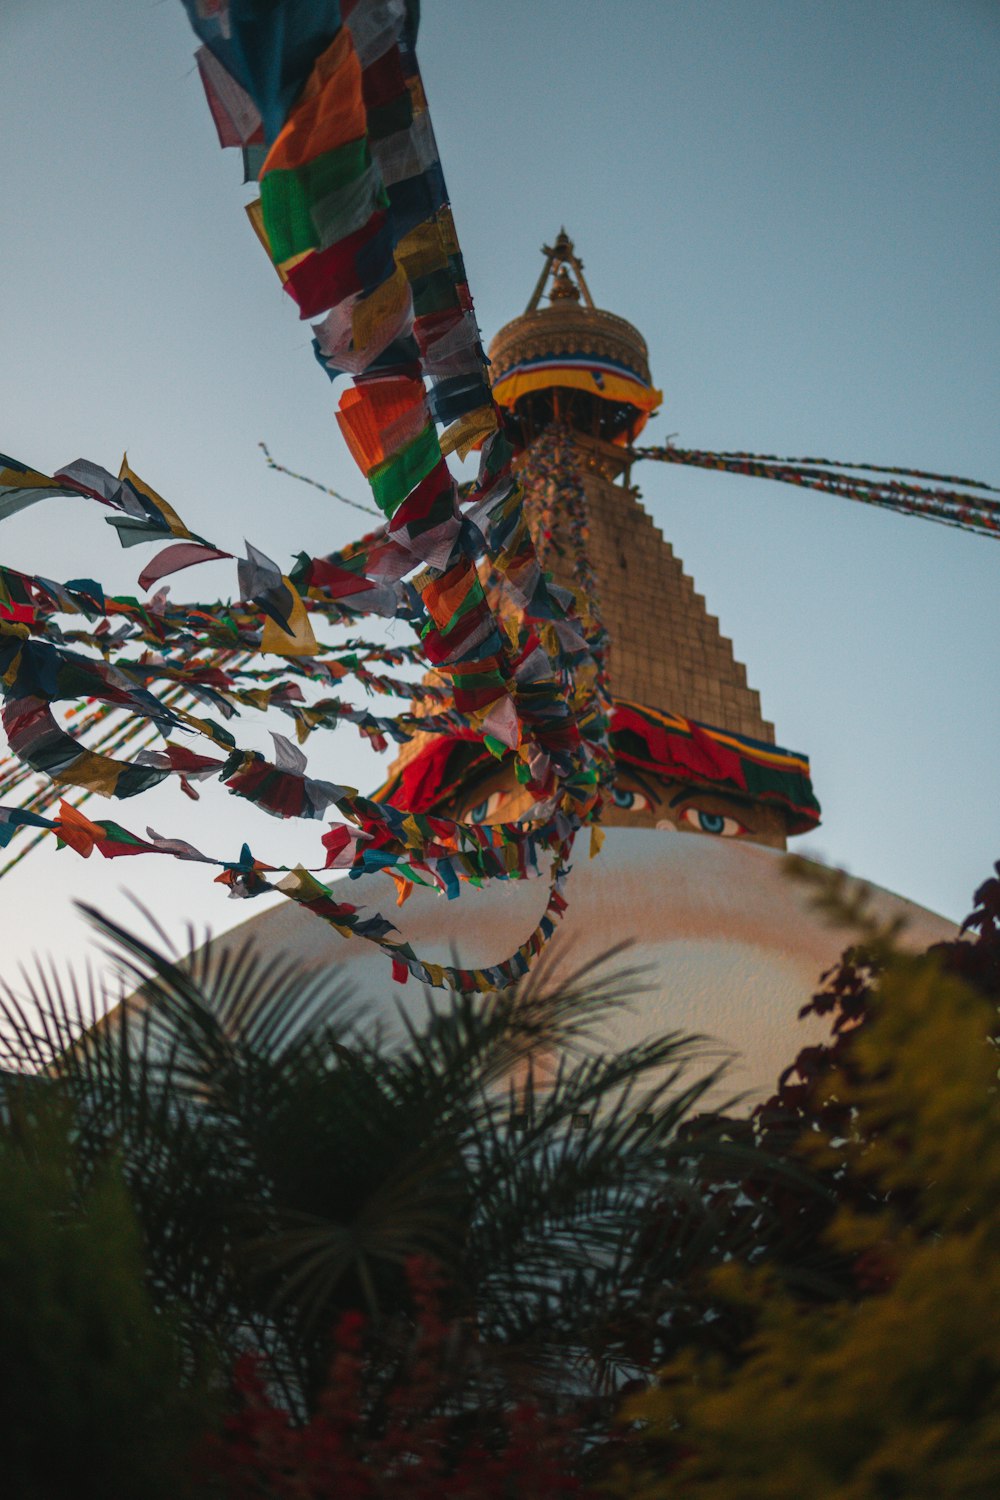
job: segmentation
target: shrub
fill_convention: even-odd
[[[98,1500],[174,1500],[197,1493],[187,1460],[192,1442],[212,1415],[205,1384],[184,1374],[178,1344],[169,1326],[154,1311],[145,1290],[143,1258],[135,1220],[117,1171],[108,1163],[82,1184],[67,1116],[16,1081],[7,1090],[8,1128],[0,1142],[0,1427],[4,1493],[21,1500]]]
[[[1000,1286],[1000,1105],[997,1082],[995,967],[1000,881],[982,887],[971,923],[979,938],[959,954],[945,947],[918,959],[880,952],[878,984],[866,984],[863,1020],[847,1029],[798,1101],[805,1122],[799,1149],[816,1168],[840,1182],[842,1203],[825,1231],[826,1242],[854,1272],[854,1292],[826,1302],[794,1289],[772,1271],[733,1266],[714,1273],[715,1293],[744,1318],[745,1337],[727,1351],[687,1351],[664,1368],[655,1386],[629,1401],[622,1416],[628,1433],[609,1481],[610,1494],[660,1500],[897,1500],[986,1500],[1000,1492],[1000,1348],[996,1336]]]

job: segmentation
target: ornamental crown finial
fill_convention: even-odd
[[[531,312],[537,309],[550,274],[552,278],[549,294],[550,302],[569,300],[579,302],[581,298],[587,307],[593,309],[594,304],[583,274],[583,263],[576,254],[574,245],[563,226],[553,244],[541,247],[545,262],[532,296],[525,311]]]

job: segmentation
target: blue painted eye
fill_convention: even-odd
[[[650,799],[644,793],[618,785],[612,787],[611,796],[614,805],[620,809],[636,812],[646,812],[651,811],[652,805]]]
[[[510,792],[501,790],[493,792],[476,804],[466,812],[461,820],[467,824],[474,825],[496,820],[497,811],[510,799]]]
[[[705,811],[694,807],[687,807],[681,814],[682,821],[698,831],[714,836],[735,837],[748,833],[746,827],[735,818],[718,813]]]

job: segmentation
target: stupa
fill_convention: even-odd
[[[614,1020],[609,1040],[620,1045],[669,1030],[708,1035],[738,1057],[730,1085],[752,1099],[768,1091],[799,1048],[815,1038],[797,1020],[799,1010],[851,936],[829,928],[812,909],[807,888],[788,878],[783,853],[790,839],[817,826],[820,817],[806,756],[781,748],[729,640],[630,483],[630,447],[663,397],[652,383],[645,341],[627,320],[595,306],[573,243],[563,230],[550,247],[527,309],[498,332],[489,348],[496,400],[506,413],[527,474],[543,449],[561,481],[575,481],[586,500],[582,535],[598,611],[609,636],[610,727],[616,775],[600,852],[590,859],[583,847],[567,883],[568,908],[544,961],[547,985],[598,960],[613,944],[629,943],[628,965],[644,970],[642,989]],[[517,821],[533,801],[508,762],[497,761],[478,740],[419,734],[404,747],[375,798],[474,822]],[[521,880],[465,889],[458,901],[418,887],[393,918],[405,938],[426,958],[474,968],[495,963],[517,948],[545,905],[544,881]],[[426,1003],[416,985],[391,986],[382,957],[283,902],[219,939],[295,954],[387,1013]],[[582,537],[545,497],[545,485],[528,486],[526,505],[540,558],[557,586],[574,587],[570,555]],[[873,888],[871,901],[881,917],[905,919],[907,940],[919,946],[954,936],[953,924],[890,893]],[[375,875],[353,888],[352,898],[386,911],[397,896],[387,876]]]
[[[611,733],[618,775],[603,821],[606,826],[671,829],[713,837],[738,838],[784,850],[789,836],[814,828],[820,819],[806,757],[781,749],[733,648],[630,485],[630,446],[662,398],[651,382],[646,345],[638,330],[615,314],[595,307],[572,242],[563,229],[552,246],[544,246],[545,265],[525,313],[500,330],[490,347],[496,401],[506,412],[527,466],[546,433],[560,433],[557,467],[578,475],[586,500],[586,549],[597,595],[594,603],[610,638]],[[476,822],[509,821],[525,814],[532,799],[480,744],[446,742],[428,735],[408,744],[379,796],[419,811],[437,811]],[[540,559],[558,585],[574,589],[570,518],[540,501],[537,488],[529,487],[526,504]],[[539,305],[548,281],[549,305]]]

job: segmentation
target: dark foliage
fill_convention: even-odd
[[[128,1199],[113,1163],[81,1175],[69,1120],[49,1098],[16,1086],[7,1102],[7,1123],[0,1145],[0,1433],[4,1494],[18,1500],[105,1500],[187,1500],[198,1492],[189,1453],[197,1436],[217,1415],[206,1381],[187,1363],[169,1322],[156,1314],[145,1289],[140,1239]]]
[[[862,940],[846,950],[837,964],[821,976],[821,986],[799,1014],[830,1019],[831,1040],[802,1049],[780,1078],[775,1093],[746,1119],[693,1119],[681,1127],[678,1139],[701,1142],[706,1134],[728,1137],[744,1151],[742,1170],[735,1175],[716,1159],[699,1181],[703,1216],[713,1211],[733,1225],[733,1205],[742,1205],[744,1237],[728,1236],[726,1246],[736,1264],[769,1269],[794,1296],[820,1306],[884,1290],[893,1271],[870,1248],[857,1255],[832,1242],[827,1231],[841,1208],[875,1217],[891,1203],[883,1187],[847,1164],[857,1150],[855,1095],[862,1079],[856,1052],[878,1009],[881,977],[897,933],[880,929],[866,914],[863,901],[846,912],[862,929]],[[996,873],[975,892],[974,908],[955,940],[934,945],[927,953],[943,973],[968,983],[990,1000],[1000,1005],[1000,864]],[[732,1358],[756,1327],[761,1309],[751,1303],[720,1302],[714,1291],[715,1258],[702,1259],[686,1288],[689,1296],[673,1326],[680,1342]],[[897,1186],[890,1198],[893,1211],[906,1218],[911,1189]],[[809,1146],[823,1141],[823,1162]],[[839,911],[842,897],[838,886],[832,897]],[[775,1171],[775,1160],[786,1162],[789,1171]],[[674,1204],[664,1210],[669,1221],[676,1212]]]
[[[760,1212],[707,1200],[700,1184],[710,1161],[733,1177],[746,1148],[706,1129],[692,1142],[678,1133],[720,1074],[700,1041],[672,1034],[612,1052],[600,1048],[598,1028],[638,985],[616,952],[555,988],[544,971],[513,993],[428,1002],[423,1020],[399,1016],[394,1030],[356,1008],[323,977],[217,945],[183,964],[92,913],[133,993],[107,1021],[92,1022],[106,997],[46,979],[28,1000],[6,995],[7,1063],[43,1076],[74,1112],[82,1182],[89,1182],[111,1156],[118,1160],[144,1239],[150,1295],[180,1325],[192,1351],[210,1344],[226,1364],[249,1349],[262,1355],[269,1384],[287,1407],[300,1415],[314,1407],[329,1365],[329,1331],[345,1311],[359,1310],[377,1321],[406,1313],[410,1301],[403,1267],[416,1254],[439,1264],[448,1288],[448,1312],[535,1381],[610,1393],[630,1374],[667,1357],[689,1312],[689,1285],[702,1267],[748,1245]]]
[[[435,1500],[446,1496],[458,1500],[539,1500],[552,1496],[582,1496],[587,1456],[584,1435],[574,1406],[512,1389],[506,1371],[492,1362],[490,1349],[473,1338],[468,1327],[443,1316],[448,1291],[428,1263],[411,1260],[406,1268],[413,1315],[374,1326],[361,1312],[344,1313],[336,1330],[329,1373],[309,1420],[298,1423],[273,1400],[258,1362],[246,1355],[234,1372],[232,1411],[221,1433],[205,1444],[200,1457],[207,1473],[218,1481],[223,1500],[250,1500],[263,1494],[278,1500]]]

